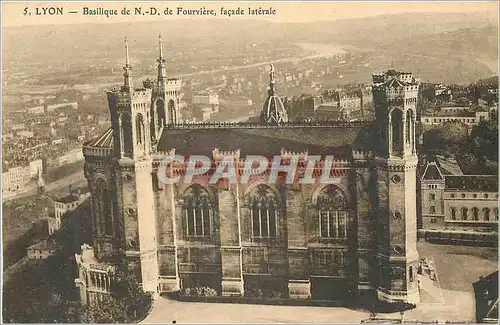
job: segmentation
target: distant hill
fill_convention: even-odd
[[[425,80],[436,82],[455,83],[470,83],[482,78],[498,74],[498,30],[496,26],[465,28],[452,31],[448,31],[430,35],[420,35],[381,44],[378,48],[398,64],[406,67],[419,75]]]
[[[268,21],[244,19],[176,20],[130,23],[57,25],[7,27],[3,29],[3,44],[4,66],[12,72],[27,66],[50,69],[63,64],[80,69],[98,62],[111,69],[120,69],[123,58],[123,37],[129,36],[135,67],[152,65],[157,55],[156,40],[157,34],[161,32],[164,40],[164,49],[172,72],[172,61],[190,63],[215,58],[223,64],[225,58],[237,55],[246,56],[248,47],[274,49],[278,51],[283,48],[283,55],[300,55],[300,47],[293,52],[290,45],[300,42],[341,44],[374,50],[379,57],[377,62],[372,62],[372,67],[379,67],[393,60],[396,65],[422,74],[428,80],[440,81],[442,76],[448,77],[453,82],[470,82],[491,75],[498,59],[498,23],[490,14],[478,13],[404,13],[361,18],[301,23],[277,23]],[[442,64],[450,57],[455,61]],[[258,55],[265,58],[266,52]],[[413,54],[432,57],[418,57]]]
[[[462,29],[430,35],[425,35],[415,36],[407,39],[395,41],[384,45],[388,45],[395,48],[421,54],[433,54],[445,57],[467,54],[478,55],[485,58],[498,58],[498,29],[494,26],[488,26],[480,28],[472,28]]]
[[[68,55],[74,55],[78,52],[91,50],[112,51],[126,34],[135,43],[137,48],[150,45],[160,31],[163,35],[167,48],[179,43],[195,40],[201,44],[210,44],[224,46],[244,42],[270,42],[278,40],[282,42],[315,41],[351,44],[370,47],[424,35],[432,35],[460,29],[477,28],[496,25],[495,19],[482,13],[470,13],[466,15],[462,13],[403,13],[342,20],[299,23],[276,23],[268,21],[240,19],[228,20],[221,19],[213,20],[191,19],[128,23],[57,25],[25,26],[4,28],[4,45],[8,52],[42,56],[65,55],[60,52],[66,50]]]
[[[305,23],[292,24],[288,24],[288,35],[293,33],[295,37],[306,38],[310,40],[328,40],[332,42],[346,42],[358,46],[374,46],[391,43],[396,40],[403,40],[417,36],[428,35],[434,35],[459,29],[478,28],[490,26],[499,26],[494,15],[483,13],[475,12],[466,14],[460,13],[406,13],[374,16],[370,17],[340,20],[334,21],[324,21]]]

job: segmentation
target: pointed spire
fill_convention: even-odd
[[[158,76],[157,80],[160,87],[162,86],[164,81],[166,78],[166,70],[164,65],[165,61],[163,57],[163,53],[162,38],[160,33],[158,36],[159,42],[159,57],[157,61],[158,63],[158,68],[157,66],[158,72]]]
[[[130,67],[129,49],[128,44],[128,40],[126,36],[124,40],[125,42],[126,58],[126,65],[125,65],[126,67]]]
[[[163,58],[163,54],[162,41],[161,32],[159,35],[159,59],[162,60]]]
[[[271,96],[275,94],[275,72],[274,65],[272,64],[270,64],[270,70],[269,74],[270,80],[270,84],[269,82],[270,89],[269,93]]]
[[[130,64],[128,41],[127,37],[126,36],[124,40],[125,42],[126,60],[125,65],[123,68],[125,72],[124,73],[124,89],[129,90],[132,88],[132,84],[131,73],[132,68]]]

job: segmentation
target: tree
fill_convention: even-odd
[[[137,281],[133,275],[129,275],[122,272],[118,272],[113,279],[111,286],[111,295],[107,297],[98,303],[90,304],[83,308],[80,312],[80,321],[84,323],[131,323],[143,318],[148,312],[151,306],[152,300],[151,294],[143,291],[142,287]]]
[[[467,126],[461,123],[452,122],[448,122],[439,127],[424,132],[424,150],[428,153],[436,154],[446,156],[451,156],[460,151],[461,147],[466,141],[468,137],[468,130]]]
[[[142,287],[133,275],[126,274],[122,272],[118,272],[115,277],[111,287],[112,295],[117,301],[123,302],[126,307],[126,314],[132,319],[142,318],[149,310],[151,306],[152,300],[151,294],[143,291]]]
[[[129,323],[134,321],[128,318],[126,313],[124,304],[111,297],[107,297],[98,303],[89,304],[83,308],[80,313],[80,322],[85,323]]]

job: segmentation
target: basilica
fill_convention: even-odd
[[[109,289],[113,271],[121,267],[134,274],[146,291],[161,293],[199,287],[210,287],[222,296],[260,296],[316,300],[373,299],[418,303],[419,294],[416,276],[419,259],[416,247],[416,179],[417,157],[415,141],[415,122],[419,82],[412,74],[394,70],[373,74],[373,98],[376,120],[367,122],[290,123],[286,109],[277,93],[274,66],[270,72],[269,92],[260,115],[260,122],[186,124],[180,123],[179,100],[181,81],[167,76],[160,37],[156,80],[145,80],[140,88],[135,88],[127,41],[123,86],[107,92],[111,125],[103,135],[84,144],[85,174],[91,193],[93,242],[82,246],[82,253],[76,256],[79,272],[77,283],[82,303],[91,302]],[[222,159],[233,159],[237,167],[249,155],[293,157],[303,163],[313,156],[333,156],[332,174],[339,180],[333,184],[268,183],[264,175],[245,183],[209,182],[211,172],[194,177],[191,182],[164,183],[158,181],[157,171],[163,159],[173,155],[189,156],[202,155],[210,157],[215,165]],[[172,172],[183,176],[187,167],[179,164]]]

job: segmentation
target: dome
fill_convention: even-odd
[[[270,74],[269,95],[264,104],[261,114],[261,122],[264,124],[279,124],[288,122],[288,118],[286,110],[284,105],[282,101],[276,93],[275,87],[274,70],[274,66],[271,64]]]
[[[284,105],[282,101],[278,96],[274,94],[270,94],[266,100],[263,107],[261,117],[262,122],[266,124],[275,124],[284,123],[288,121],[287,113]]]

